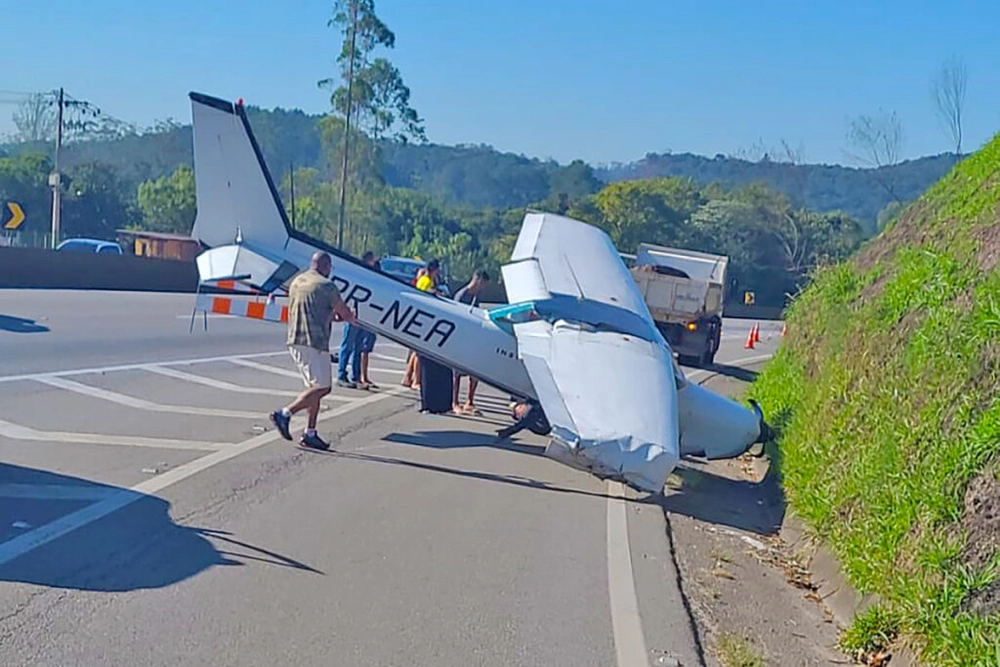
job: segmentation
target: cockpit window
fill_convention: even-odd
[[[509,333],[513,334],[513,325],[542,319],[536,311],[532,302],[527,302],[495,308],[489,311],[489,317],[496,324]]]

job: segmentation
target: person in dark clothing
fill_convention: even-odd
[[[546,418],[540,404],[534,401],[524,401],[516,404],[512,411],[512,417],[516,420],[514,424],[497,431],[498,437],[502,440],[508,438],[526,428],[537,435],[545,436],[551,432],[551,427]]]

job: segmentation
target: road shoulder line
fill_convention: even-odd
[[[618,667],[648,667],[648,658],[636,592],[629,537],[624,486],[620,482],[608,480],[607,521],[607,558],[610,607],[614,643]]]

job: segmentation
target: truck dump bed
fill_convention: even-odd
[[[630,271],[654,319],[661,322],[682,322],[692,320],[702,316],[722,313],[728,257],[644,243],[639,246],[635,259],[635,265]]]

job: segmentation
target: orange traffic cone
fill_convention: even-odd
[[[785,337],[786,335],[786,327],[787,327],[786,323],[783,322],[783,326],[781,334],[781,337]]]
[[[745,344],[745,349],[754,349],[755,341],[754,333],[754,329],[752,327],[748,334]]]
[[[752,330],[754,337],[754,343],[761,341],[760,335],[760,331],[759,322],[756,322]]]

